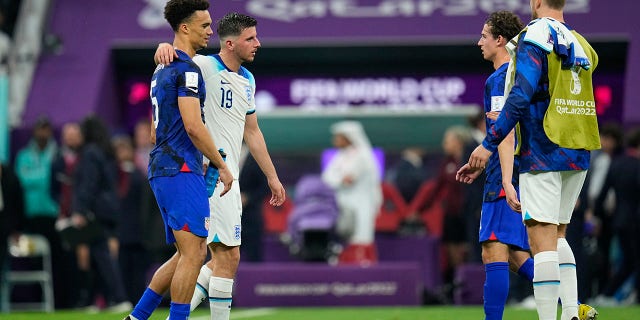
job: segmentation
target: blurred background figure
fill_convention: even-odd
[[[381,184],[379,170],[375,160],[370,142],[361,124],[354,121],[342,121],[331,126],[331,132],[333,136],[333,144],[338,150],[336,154],[330,161],[322,173],[322,180],[335,191],[337,203],[340,209],[340,215],[338,221],[338,231],[346,240],[346,247],[339,257],[339,263],[367,265],[377,262],[377,254],[374,242],[375,222],[382,200]]]
[[[51,171],[53,160],[57,153],[58,147],[53,135],[53,129],[49,119],[44,116],[40,116],[33,125],[32,136],[27,146],[19,151],[15,160],[15,171],[21,183],[24,193],[26,223],[24,232],[40,234],[45,236],[50,244],[52,256],[55,307],[64,306],[63,300],[65,288],[63,276],[64,269],[62,248],[59,234],[55,228],[58,212],[58,205],[51,195],[52,173]]]
[[[142,215],[143,189],[147,183],[146,177],[138,168],[134,162],[135,158],[135,152],[132,139],[127,135],[119,135],[111,139],[117,163],[117,194],[120,203],[116,231],[118,249],[117,258],[125,287],[125,291],[129,302],[134,302],[142,294],[146,287],[146,280],[145,273],[149,265],[149,261],[140,230],[144,229],[142,222]]]
[[[402,150],[399,161],[390,169],[387,175],[387,180],[394,185],[395,185],[405,201],[408,203],[412,200],[422,184],[427,178],[427,172],[424,161],[425,149],[418,147],[410,147]]]
[[[79,230],[79,235],[76,240],[78,245],[85,244],[77,251],[79,264],[78,280],[74,282],[82,291],[77,301],[78,307],[102,307],[92,305],[95,301],[92,269],[96,270],[96,280],[105,290],[106,302],[110,311],[124,312],[131,308],[131,303],[127,301],[121,274],[114,253],[114,242],[120,209],[116,186],[117,182],[117,170],[114,153],[109,137],[109,132],[105,124],[98,118],[94,116],[88,116],[81,122],[81,129],[84,140],[79,162],[75,174],[75,185],[73,195],[72,223]]]
[[[63,125],[61,135],[61,143],[52,165],[51,194],[53,199],[59,203],[58,216],[56,223],[56,228],[60,235],[63,255],[60,262],[63,269],[65,279],[72,278],[76,273],[78,264],[76,254],[76,247],[65,238],[68,233],[62,232],[62,228],[70,226],[70,222],[75,171],[79,160],[79,152],[83,142],[82,134],[78,123],[72,122]],[[72,307],[78,294],[75,286],[64,286],[63,298],[65,307]]]
[[[637,196],[640,189],[640,129],[635,129],[628,134],[624,153],[612,158],[609,169],[595,204],[595,211],[597,216],[604,216],[604,205],[610,189],[614,190],[616,199],[614,209],[611,215],[611,221],[612,233],[617,241],[618,251],[620,255],[619,264],[612,265],[613,272],[600,295],[596,297],[594,303],[598,305],[607,306],[617,305],[619,302],[614,296],[624,283],[635,273],[640,269],[640,238],[639,234],[640,230],[640,197]],[[636,290],[640,289],[638,285],[640,281],[636,273]],[[637,303],[636,298],[632,297],[630,303]]]
[[[448,128],[445,132],[442,141],[443,158],[434,182],[435,186],[421,189],[411,204],[408,219],[417,219],[419,214],[425,209],[434,206],[440,206],[443,213],[442,225],[432,226],[432,230],[427,231],[436,234],[441,234],[441,241],[446,251],[446,260],[444,270],[444,285],[443,289],[446,299],[452,299],[453,289],[453,279],[456,267],[465,261],[469,246],[466,234],[465,219],[462,214],[464,186],[456,181],[456,171],[465,161],[465,146],[470,143],[472,138],[469,129],[463,126],[457,125]]]
[[[137,122],[134,129],[134,146],[135,144],[134,162],[139,171],[146,175],[147,171],[147,167],[149,162],[150,153],[153,147],[151,140],[151,125],[149,119],[144,118]]]
[[[472,183],[463,185],[464,192],[462,212],[465,222],[466,237],[469,241],[468,261],[473,262],[481,262],[481,247],[479,241],[474,241],[478,234],[477,226],[480,225],[480,217],[483,200],[484,182],[486,179],[486,173],[483,171],[479,177]],[[463,159],[468,159],[471,153],[477,145],[481,143],[486,134],[485,116],[483,110],[478,110],[478,112],[467,118],[468,123],[472,139],[465,146],[465,154]]]
[[[619,124],[610,122],[604,125],[600,128],[601,150],[593,150],[591,158],[591,165],[587,175],[586,184],[583,188],[584,193],[586,190],[587,210],[585,213],[585,221],[590,225],[594,226],[595,245],[592,262],[589,266],[594,268],[593,273],[596,281],[595,292],[591,293],[589,289],[587,294],[591,296],[602,292],[609,282],[611,273],[610,260],[611,247],[613,234],[612,225],[612,215],[615,205],[616,198],[614,188],[610,188],[600,210],[595,210],[596,202],[600,194],[611,165],[612,159],[616,158],[622,154],[624,150],[624,128]]]

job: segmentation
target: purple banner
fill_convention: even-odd
[[[522,15],[523,19],[528,20],[528,0],[237,0],[233,1],[212,1],[211,14],[215,20],[231,10],[248,13],[259,18],[259,33],[263,46],[374,43],[382,44],[394,42],[431,43],[441,41],[469,42],[476,38],[488,13],[500,9],[512,10]],[[161,16],[166,0],[125,0],[91,1],[59,0],[52,2],[51,22],[46,31],[60,36],[64,48],[60,55],[43,55],[37,68],[24,115],[24,124],[31,124],[41,114],[48,114],[56,124],[78,119],[91,112],[98,112],[111,122],[120,118],[110,54],[112,46],[155,46],[157,42],[171,40],[172,32]],[[565,19],[574,27],[589,38],[606,39],[612,37],[630,39],[629,57],[640,57],[640,20],[633,15],[640,10],[640,0],[619,0],[613,5],[606,1],[582,0],[567,0]],[[640,96],[632,89],[624,93],[624,121],[640,123]],[[640,83],[640,59],[628,59],[625,83]],[[421,82],[424,78],[414,79]]]
[[[391,305],[421,305],[422,283],[419,264],[407,262],[405,263],[381,263],[365,268],[352,266],[341,266],[335,267],[322,264],[299,264],[295,263],[273,264],[269,263],[257,264],[241,264],[238,271],[234,295],[234,305],[241,307],[278,306],[320,306]]]
[[[529,0],[238,0],[234,1],[210,1],[213,20],[233,11],[247,13],[259,19],[259,35],[264,39],[280,39],[284,41],[304,41],[313,42],[323,39],[331,41],[351,42],[355,40],[376,40],[382,38],[409,38],[431,36],[477,36],[480,32],[482,23],[489,13],[499,10],[508,10],[518,13],[526,21],[530,16]],[[166,0],[116,0],[98,4],[91,3],[97,13],[118,12],[115,16],[107,15],[112,22],[109,26],[120,32],[119,39],[134,39],[147,40],[154,37],[164,38],[172,34],[162,15]],[[628,32],[628,26],[618,17],[627,13],[622,9],[626,6],[638,9],[640,5],[633,0],[620,0],[613,6],[602,1],[586,0],[566,0],[565,14],[573,26],[585,33]],[[593,23],[594,16],[598,18],[598,23]]]
[[[449,75],[414,77],[416,76],[372,77],[347,78],[335,77],[304,77],[270,76],[259,77],[257,86],[256,101],[262,112],[275,107],[297,107],[311,110],[357,108],[363,106],[391,110],[444,110],[460,105],[482,105],[485,79],[489,76],[482,74],[466,74],[462,75]],[[599,119],[603,122],[622,119],[622,99],[624,95],[623,76],[619,74],[596,73],[594,77],[594,88]]]

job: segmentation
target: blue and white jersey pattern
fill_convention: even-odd
[[[505,63],[492,73],[485,83],[484,98],[484,112],[495,111],[501,111],[504,104],[504,89],[508,63]],[[502,174],[498,152],[494,152],[490,157],[486,169],[486,180],[484,188],[484,201],[493,201],[500,197],[502,193]],[[514,164],[515,174],[512,175],[512,183],[517,189],[518,183],[518,157],[514,157]],[[495,121],[488,118],[485,119],[487,132],[495,122]]]
[[[538,46],[524,41],[526,33],[522,33],[519,38],[518,45],[515,53],[517,62],[516,67],[514,84],[507,96],[503,110],[500,116],[487,132],[487,136],[483,142],[483,146],[494,153],[499,143],[514,127],[519,122],[521,127],[520,164],[520,172],[539,171],[554,171],[585,170],[589,168],[590,154],[588,150],[562,148],[548,139],[543,127],[543,122],[550,100],[547,52]]]
[[[204,122],[204,103],[206,92],[203,79],[199,68],[186,53],[177,50],[178,56],[170,65],[158,65],[152,77],[150,94],[153,108],[153,119],[156,132],[156,143],[150,154],[150,161],[148,169],[148,178],[159,176],[173,176],[180,172],[191,172],[202,175],[203,171],[202,167],[203,155],[195,146],[186,132],[178,104],[178,97],[194,97],[200,99],[200,112]]]
[[[255,112],[255,80],[251,72],[241,66],[237,73],[226,67],[219,55],[203,56],[198,54],[193,60],[201,68],[207,91],[207,95],[205,103],[205,117],[207,127],[217,147],[223,149],[227,154],[226,162],[233,176],[237,178],[239,174],[239,162],[246,116]]]

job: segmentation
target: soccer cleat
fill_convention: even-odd
[[[579,320],[596,320],[598,316],[598,314],[597,310],[593,307],[589,305],[585,304],[581,304],[580,303],[578,312],[579,318]]]

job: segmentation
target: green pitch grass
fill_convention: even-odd
[[[438,306],[436,307],[380,307],[358,308],[264,308],[252,309],[234,309],[231,314],[231,319],[236,320],[246,319],[257,320],[328,320],[358,320],[363,319],[372,320],[483,320],[482,307],[478,306],[467,307],[447,306]],[[105,313],[95,314],[73,311],[59,311],[54,313],[39,313],[29,312],[5,314],[0,314],[0,319],[15,320],[78,320],[82,319],[109,320],[120,320],[127,314]],[[640,305],[631,307],[598,308],[600,320],[640,320]],[[503,319],[537,319],[536,311],[511,308],[507,308]],[[208,310],[204,308],[199,308],[191,315],[190,320],[209,320]],[[165,320],[168,314],[168,309],[158,309],[150,319]]]

